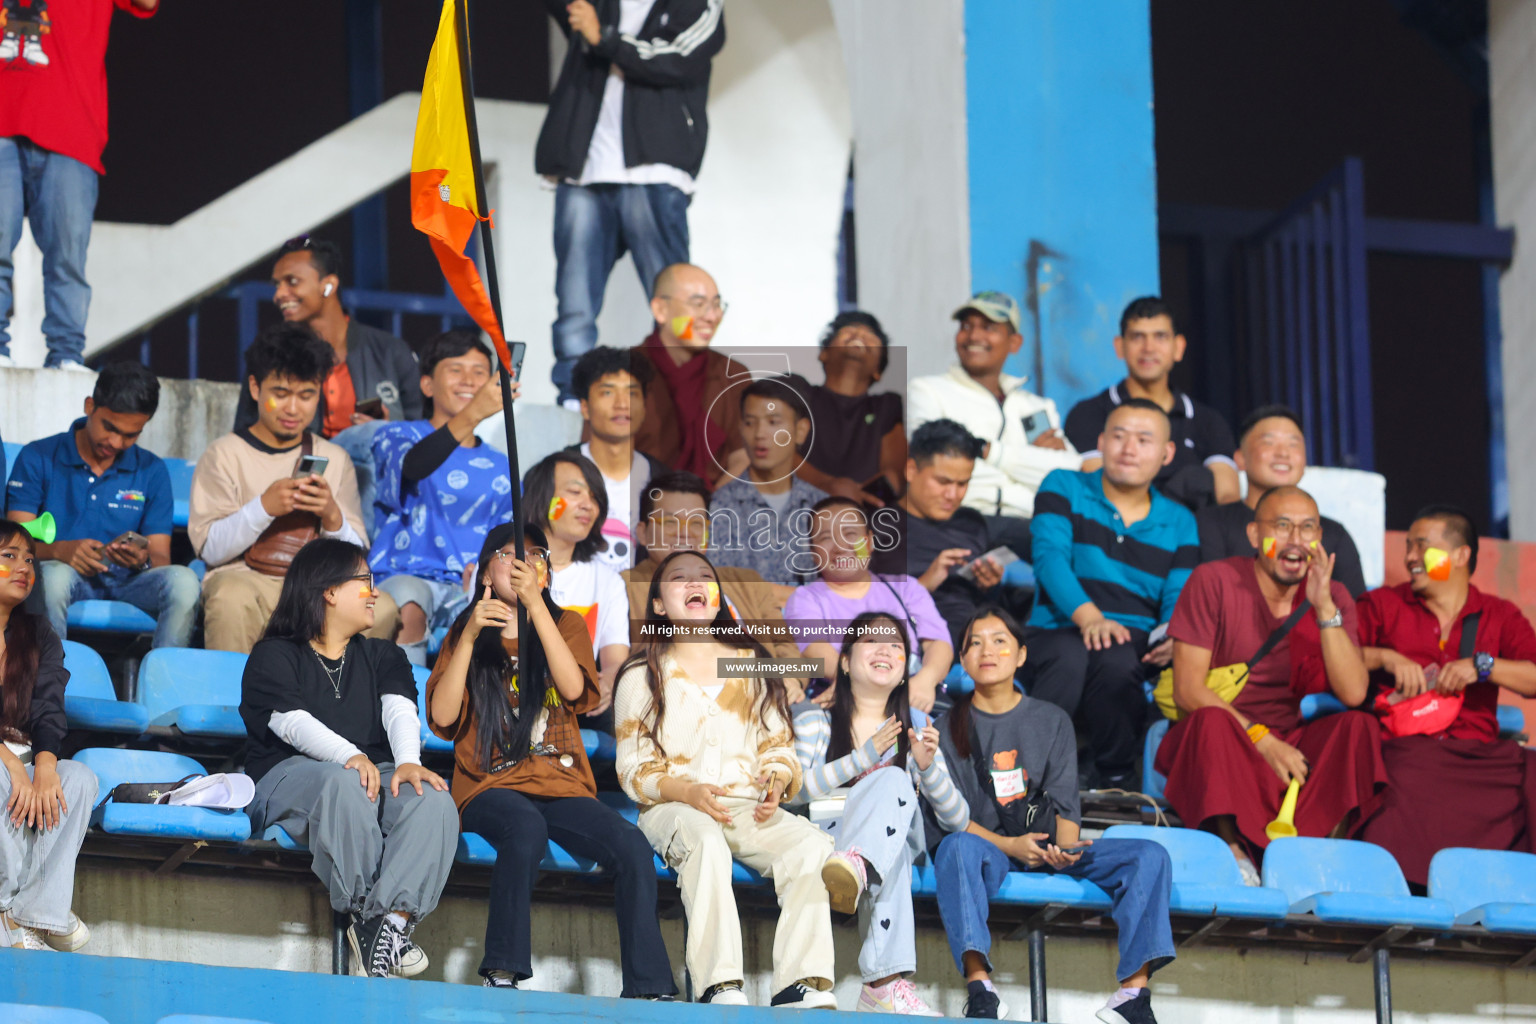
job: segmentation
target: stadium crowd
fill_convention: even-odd
[[[236,422],[196,460],[186,535],[202,570],[172,563],[172,484],[163,462],[136,442],[158,407],[159,381],[138,363],[108,362],[68,431],[27,443],[9,474],[0,533],[0,797],[0,926],[9,945],[77,949],[89,932],[69,904],[97,783],[65,750],[63,640],[71,604],[94,597],[125,601],[155,618],[153,645],[246,653],[242,704],[255,831],[276,823],[309,848],[365,974],[419,975],[429,958],[411,936],[444,889],[461,826],[495,847],[481,977],[510,989],[532,976],[531,900],[548,840],[600,864],[613,880],[625,996],[667,1000],[678,991],[656,920],[655,852],[676,872],[690,926],[684,958],[703,1002],[745,1005],[742,937],[730,880],[733,860],[773,880],[782,907],[773,948],[773,1006],[835,1008],[831,910],[859,915],[859,1010],[937,1017],[919,995],[910,873],[931,861],[944,929],[974,1018],[1005,1015],[992,979],[988,906],[1010,871],[1055,872],[1095,882],[1113,897],[1120,952],[1102,1021],[1152,1023],[1149,976],[1173,960],[1168,852],[1147,840],[1082,838],[1082,791],[1140,789],[1145,731],[1162,716],[1174,721],[1155,757],[1182,823],[1220,835],[1252,885],[1289,789],[1300,835],[1362,837],[1388,848],[1417,887],[1439,847],[1531,848],[1532,754],[1497,732],[1498,689],[1536,697],[1536,634],[1515,606],[1470,584],[1480,545],[1475,523],[1451,504],[1425,508],[1408,528],[1407,584],[1367,591],[1353,539],[1301,486],[1307,460],[1302,418],[1280,405],[1254,409],[1234,432],[1214,409],[1169,385],[1187,344],[1169,305],[1152,296],[1128,304],[1113,342],[1126,374],[1066,413],[1003,369],[1022,344],[1018,303],[988,290],[955,309],[955,362],[946,373],[886,387],[891,339],[873,314],[841,313],[818,341],[824,382],[744,370],[714,347],[728,311],[714,277],[687,261],[686,207],[701,154],[709,61],[725,37],[719,2],[624,4],[614,25],[579,0],[551,7],[589,45],[566,58],[539,146],[540,171],[558,177],[556,381],[584,439],[516,475],[474,428],[505,411],[496,357],[477,332],[449,331],[414,347],[348,316],[337,247],[307,236],[283,244],[271,274],[282,319],[248,348]],[[655,330],[632,347],[597,346],[595,320],[608,270],[626,248],[646,275]],[[640,811],[634,824],[601,799],[580,729],[615,737],[617,784]],[[447,777],[422,765],[419,708],[455,753]],[[1327,692],[1348,710],[1305,722],[1301,699]],[[46,543],[23,528],[47,512],[57,531]],[[431,667],[422,705],[411,666]],[[666,28],[665,7],[692,12]]]

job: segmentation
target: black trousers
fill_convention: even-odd
[[[1085,735],[1101,781],[1121,780],[1135,772],[1147,707],[1143,683],[1150,670],[1141,660],[1147,649],[1148,633],[1131,629],[1132,641],[1097,651],[1086,649],[1080,631],[1074,628],[1061,630],[1031,629],[1026,638],[1028,657],[1022,677],[1029,696],[1053,703],[1067,712]]]
[[[637,827],[596,799],[584,797],[544,799],[503,788],[491,788],[472,799],[462,811],[462,829],[480,834],[498,851],[492,874],[482,976],[493,970],[508,971],[520,980],[531,977],[531,897],[550,838],[571,854],[596,861],[615,882],[615,904],[621,942],[622,996],[674,995],[677,991],[656,912],[656,875],[651,845]]]

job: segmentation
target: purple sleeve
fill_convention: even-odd
[[[931,595],[916,579],[908,576],[899,583],[906,606],[915,622],[920,641],[933,640],[941,640],[947,643],[951,641],[950,630],[938,611]]]

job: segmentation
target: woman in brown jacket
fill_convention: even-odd
[[[599,800],[576,717],[598,703],[597,669],[583,618],[554,604],[547,591],[548,573],[543,532],[530,525],[525,534],[529,561],[516,559],[511,523],[490,530],[478,562],[478,596],[454,623],[428,683],[428,704],[433,732],[455,743],[454,795],[464,830],[478,833],[497,850],[481,974],[487,987],[513,987],[531,976],[531,897],[550,838],[572,855],[594,860],[615,879],[624,997],[670,999],[677,991],[656,915],[656,879],[651,847],[639,829]],[[525,607],[532,634],[520,650],[517,605]]]

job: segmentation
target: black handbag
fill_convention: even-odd
[[[1023,799],[1001,802],[997,798],[991,772],[984,758],[978,734],[973,717],[970,724],[970,761],[982,791],[991,798],[999,814],[1002,835],[1017,837],[1032,833],[1043,833],[1049,838],[1036,842],[1043,846],[1055,843],[1057,828],[1057,804],[1042,786],[1035,786],[1033,779],[1028,786]]]
[[[200,773],[193,773],[175,782],[161,783],[122,783],[114,787],[109,794],[109,799],[118,803],[141,803],[146,804],[165,803],[171,793],[195,779],[203,777]]]

